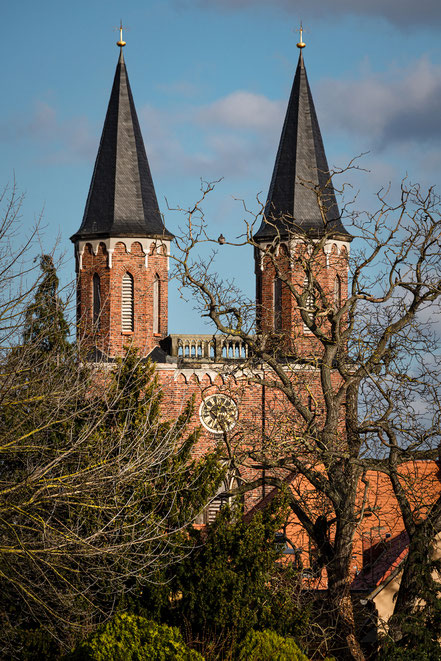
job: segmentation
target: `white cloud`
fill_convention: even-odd
[[[29,133],[35,137],[41,138],[45,138],[49,137],[57,126],[57,118],[55,109],[45,102],[38,100],[35,103],[33,114],[25,132]]]
[[[144,106],[139,113],[149,159],[155,171],[170,171],[212,178],[227,176],[245,176],[255,174],[268,159],[274,156],[278,137],[281,130],[285,103],[271,100],[264,96],[242,90],[238,90],[207,105],[181,107],[178,112],[159,111],[151,106]]]
[[[197,118],[202,124],[224,126],[237,129],[272,131],[275,125],[280,126],[283,119],[283,105],[278,101],[273,101],[260,94],[256,94],[242,90],[238,90],[200,109],[197,114]]]

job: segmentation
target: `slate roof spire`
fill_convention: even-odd
[[[333,187],[329,179],[329,169],[304,63],[302,51],[304,47],[301,31],[299,46],[300,50],[299,59],[286,114],[262,223],[255,236],[256,240],[271,239],[279,233],[282,238],[294,233],[305,234],[311,238],[318,238],[326,233],[350,241],[352,236],[343,227]],[[326,220],[323,220],[314,188],[322,191]]]
[[[72,241],[105,237],[173,238],[172,234],[165,228],[160,212],[129,82],[123,54],[122,36],[119,43],[120,52],[104,125],[81,228],[71,237]]]

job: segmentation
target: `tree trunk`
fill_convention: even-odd
[[[328,606],[333,627],[333,633],[334,639],[332,647],[332,651],[340,661],[364,661],[364,655],[357,639],[352,602],[350,594],[350,576],[351,544],[349,544],[349,551],[343,555],[340,551],[334,549],[334,557],[327,567],[328,577]]]
[[[340,504],[335,507],[336,528],[332,547],[332,551],[327,560],[328,588],[328,605],[335,639],[334,654],[338,660],[364,661],[364,656],[357,638],[354,617],[353,607],[350,592],[351,576],[350,569],[352,556],[354,532],[357,524],[357,519],[355,515],[355,503],[359,477],[357,471],[349,465],[336,463],[328,472],[329,478],[332,485],[337,485],[341,493]]]
[[[427,606],[437,594],[437,588],[432,577],[432,555],[433,549],[427,529],[427,525],[419,525],[409,543],[409,551],[404,564],[400,587],[398,592],[393,615],[389,622],[389,633],[393,640],[398,641],[402,638],[402,623],[411,619],[419,603],[424,602]]]

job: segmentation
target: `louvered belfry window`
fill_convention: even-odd
[[[101,298],[100,277],[96,272],[93,276],[93,322],[97,330],[99,330],[100,326]]]
[[[122,325],[122,332],[133,332],[134,328],[134,288],[133,277],[127,271],[122,278],[122,299],[121,303]]]

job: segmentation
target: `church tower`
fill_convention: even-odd
[[[168,266],[170,241],[174,237],[165,227],[159,209],[153,182],[136,112],[123,55],[122,34],[119,41],[120,53],[81,228],[70,238],[75,245],[77,277],[77,316],[79,339],[100,358],[111,359],[123,353],[124,347],[135,346],[141,356],[146,356],[167,336],[168,306]]]
[[[289,353],[300,357],[314,352],[315,339],[307,322],[321,323],[324,317],[319,314],[327,304],[338,308],[347,296],[349,243],[353,239],[342,224],[306,72],[302,51],[305,45],[301,37],[299,42],[300,54],[283,127],[262,223],[254,237],[255,251],[256,295],[260,330],[263,334],[283,336],[282,344]],[[297,300],[290,287],[302,298]],[[306,323],[302,311],[307,313]]]

